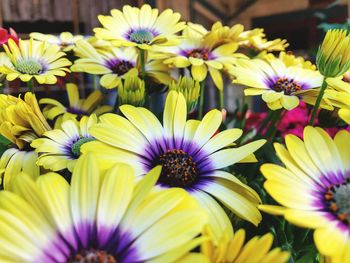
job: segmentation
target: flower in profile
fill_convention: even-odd
[[[71,173],[72,172],[78,158],[80,157],[81,153],[80,149],[83,144],[95,139],[89,134],[89,129],[92,125],[97,123],[97,116],[93,114],[89,116],[83,116],[79,122],[75,120],[69,120],[62,122],[60,129],[56,129],[45,132],[41,137],[32,141],[31,146],[39,155],[37,165],[42,166],[46,169],[54,171],[59,171],[67,168]]]
[[[257,208],[260,198],[254,190],[245,185],[233,175],[222,169],[239,162],[256,162],[253,152],[260,148],[265,142],[265,140],[254,141],[243,146],[231,148],[231,143],[239,138],[243,132],[239,129],[229,129],[216,134],[222,120],[221,111],[213,110],[206,114],[202,121],[194,120],[186,120],[187,113],[186,106],[186,101],[183,95],[174,91],[170,91],[167,98],[163,116],[163,126],[151,112],[144,108],[139,108],[129,105],[120,106],[120,110],[126,118],[115,114],[106,114],[100,117],[100,122],[90,128],[90,134],[98,140],[87,143],[82,146],[83,153],[93,151],[99,159],[101,167],[108,167],[112,164],[119,161],[129,163],[134,167],[137,175],[144,175],[157,165],[162,165],[162,172],[157,182],[158,187],[163,188],[179,187],[184,189],[202,203],[206,203],[208,210],[213,211],[217,204],[213,197],[220,201],[233,212],[256,225],[260,222],[261,216]]]
[[[324,39],[318,51],[316,59],[316,63],[318,68],[322,75],[326,77],[337,77],[342,75],[349,70],[350,66],[350,36],[348,35],[346,30],[336,30],[328,30]]]
[[[1,46],[8,43],[8,40],[11,39],[17,44],[18,44],[19,40],[17,33],[11,28],[10,27],[8,32],[8,30],[4,28],[0,28],[0,46]]]
[[[55,173],[49,173],[41,176],[35,181],[31,179],[25,174],[15,176],[11,191],[0,191],[0,205],[1,211],[0,222],[3,227],[0,236],[1,261],[22,262],[141,262],[149,262],[153,260],[160,262],[176,262],[190,258],[196,261],[197,255],[189,251],[201,242],[201,238],[197,238],[206,222],[206,214],[188,194],[181,189],[171,189],[151,194],[151,190],[160,172],[160,167],[155,168],[141,180],[137,183],[132,167],[122,164],[117,164],[103,174],[99,168],[93,156],[89,154],[78,160],[72,175],[71,185],[61,176]]]
[[[266,212],[284,216],[286,220],[299,226],[315,229],[314,238],[316,246],[322,255],[333,258],[337,262],[347,262],[350,257],[350,209],[349,205],[350,193],[350,167],[349,163],[350,133],[344,130],[337,133],[334,140],[322,129],[309,126],[304,129],[304,141],[293,135],[287,135],[285,140],[287,148],[276,142],[275,149],[279,157],[286,167],[275,164],[262,164],[261,171],[267,180],[264,184],[266,190],[281,206],[263,205],[259,208]]]
[[[210,238],[201,244],[201,253],[208,258],[209,262],[216,263],[249,263],[253,262],[270,263],[286,263],[290,257],[289,253],[278,248],[270,250],[273,242],[273,235],[269,233],[261,237],[260,236],[256,236],[251,239],[245,244],[245,229],[240,229],[235,233],[233,234],[225,232],[219,241],[217,241],[211,236],[210,231],[206,230],[206,236]]]
[[[309,61],[300,56],[296,56],[291,52],[280,52],[278,58],[283,62],[286,67],[290,67],[294,66],[306,69],[315,70],[316,70],[316,65],[313,64]],[[263,53],[258,56],[266,60],[273,60],[276,58],[273,53],[269,53],[261,52]]]
[[[52,130],[41,112],[34,94],[27,92],[24,97],[24,100],[8,95],[0,94],[0,134],[12,143],[9,149],[6,150],[1,157],[0,162],[1,175],[3,179],[3,186],[6,189],[10,183],[12,176],[22,171],[25,172],[34,178],[39,176],[39,168],[36,163],[38,156],[30,146],[30,143],[35,139],[41,136],[45,131]]]
[[[73,50],[76,42],[77,41],[85,38],[81,35],[73,35],[72,33],[68,32],[63,32],[58,36],[53,35],[49,34],[44,34],[37,32],[31,32],[29,36],[35,40],[36,40],[49,43],[58,45],[61,49],[62,51],[67,52]]]
[[[185,33],[179,45],[172,47],[168,47],[162,50],[162,51],[167,53],[170,57],[164,60],[164,63],[172,67],[181,68],[185,68],[190,67],[192,78],[199,82],[204,81],[207,76],[208,72],[213,80],[216,87],[221,90],[223,89],[222,71],[225,69],[231,68],[236,61],[238,57],[242,57],[242,54],[235,54],[238,47],[238,44],[234,42],[217,46],[217,39],[210,37],[193,37],[185,31]]]
[[[155,46],[163,46],[176,45],[178,42],[178,37],[176,33],[182,30],[185,26],[185,22],[179,22],[181,16],[179,13],[175,13],[170,9],[165,10],[159,14],[159,9],[153,8],[146,4],[141,7],[142,8],[132,7],[128,5],[124,6],[122,11],[115,9],[111,10],[111,16],[107,16],[99,15],[98,18],[104,28],[95,28],[94,30],[96,37],[106,40],[111,41],[114,46],[135,46],[144,50],[148,50]]]
[[[314,104],[317,98],[319,87],[321,86],[323,78],[321,74],[317,71],[295,66],[288,66],[280,58],[271,58],[266,60],[262,59],[254,59],[250,60],[244,59],[237,60],[237,65],[231,70],[231,74],[235,77],[234,83],[244,85],[245,87],[244,92],[246,96],[252,96],[260,95],[270,109],[275,110],[283,108],[291,110],[299,105],[299,98],[309,104]],[[324,102],[320,106],[327,108],[333,108]]]
[[[84,116],[88,116],[92,114],[96,114],[98,116],[104,113],[112,111],[112,107],[107,105],[100,106],[101,101],[102,103],[103,97],[101,91],[95,90],[85,99],[80,98],[78,86],[72,83],[68,83],[66,86],[69,106],[65,106],[60,102],[54,99],[48,98],[44,98],[39,101],[40,104],[44,104],[46,105],[43,110],[43,113],[46,118],[50,120],[55,120],[55,128],[59,128],[62,122],[69,119],[74,119],[80,120]]]
[[[112,47],[104,49],[95,49],[88,41],[80,40],[82,41],[77,41],[75,51],[80,58],[76,60],[71,68],[72,72],[84,72],[92,74],[102,75],[100,81],[100,85],[108,89],[117,88],[122,80],[129,76],[137,76],[139,72],[137,64],[137,51],[134,47],[120,48]],[[149,60],[146,63],[145,67],[146,75],[157,82],[164,83],[168,83],[171,78],[168,73],[168,67],[159,60]]]
[[[169,91],[173,90],[179,92],[181,92],[185,98],[187,106],[187,110],[189,114],[190,113],[194,111],[197,105],[198,97],[199,99],[200,86],[199,82],[194,80],[190,77],[184,76],[180,76],[176,83],[175,81],[174,81],[169,84]]]
[[[136,76],[128,76],[124,81],[119,84],[118,89],[118,102],[119,106],[126,104],[129,104],[135,106],[143,106],[145,101],[145,82]]]
[[[56,76],[65,76],[70,69],[66,68],[72,64],[68,59],[64,58],[65,53],[61,52],[58,46],[41,42],[32,40],[34,39],[26,40],[19,40],[19,46],[11,39],[9,39],[8,44],[3,46],[7,55],[11,61],[11,65],[0,65],[0,73],[6,75],[6,80],[12,81],[18,78],[24,82],[28,82],[34,77],[39,84],[54,84],[58,81]]]

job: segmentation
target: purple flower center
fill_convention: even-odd
[[[68,259],[68,263],[77,263],[75,262],[83,263],[87,262],[100,263],[117,263],[117,262],[116,258],[112,255],[108,254],[106,251],[100,250],[91,249],[87,250],[84,249],[72,257]]]
[[[199,58],[204,60],[208,60],[209,58],[209,50],[204,48],[197,48],[186,52],[186,56],[188,57]]]
[[[284,78],[286,77],[280,77],[282,78],[278,78],[273,84],[272,82],[271,89],[272,89],[278,92],[284,92],[285,95],[289,95],[302,89],[302,86],[300,85],[292,79]]]
[[[162,166],[162,172],[160,177],[159,182],[167,185],[173,187],[185,187],[190,185],[196,181],[197,173],[197,167],[196,162],[194,162],[192,157],[182,150],[175,149],[169,150],[163,154],[159,158],[159,162]]]
[[[114,73],[120,76],[124,75],[125,74],[131,69],[134,67],[133,63],[129,61],[125,60],[119,60],[113,59],[109,61],[108,60],[107,65],[113,72]]]

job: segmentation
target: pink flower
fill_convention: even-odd
[[[11,28],[10,28],[8,33],[8,30],[4,28],[0,28],[0,45],[7,44],[8,40],[11,39],[15,41],[17,45],[19,39],[17,33]]]

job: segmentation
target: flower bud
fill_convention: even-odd
[[[124,83],[121,82],[118,87],[118,100],[119,106],[123,105],[124,104],[129,104],[135,106],[143,106],[145,101],[145,82],[136,76],[128,76],[124,81]]]

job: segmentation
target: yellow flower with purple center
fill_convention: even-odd
[[[287,66],[279,57],[266,60],[260,59],[251,59],[253,60],[243,59],[237,60],[237,64],[230,72],[235,78],[233,82],[236,84],[240,84],[245,86],[244,92],[246,96],[255,96],[260,95],[270,109],[275,110],[283,108],[290,110],[298,106],[300,99],[310,104],[315,104],[323,78],[321,74],[317,71],[296,66]],[[320,106],[330,109],[333,107],[323,102]]]
[[[75,120],[69,120],[62,122],[60,129],[56,129],[45,132],[42,137],[34,140],[31,145],[39,155],[37,162],[37,166],[43,166],[46,170],[59,171],[67,168],[71,173],[72,172],[78,158],[80,157],[81,153],[80,149],[83,144],[95,139],[89,134],[89,128],[93,125],[97,123],[97,117],[93,113],[92,115],[83,117],[79,122]]]
[[[185,22],[179,22],[181,16],[179,13],[175,13],[170,9],[165,10],[159,14],[159,10],[155,8],[152,9],[147,3],[140,8],[132,7],[128,5],[124,6],[122,11],[115,9],[111,10],[111,16],[107,16],[99,15],[98,18],[104,28],[95,28],[94,31],[97,38],[99,38],[110,41],[114,46],[135,46],[144,50],[150,50],[153,46],[176,45],[178,42],[178,37],[176,33],[182,30],[185,26]]]
[[[98,140],[82,145],[82,152],[94,152],[99,159],[101,167],[108,167],[116,162],[126,162],[133,166],[137,175],[144,175],[157,165],[162,165],[162,172],[157,182],[158,188],[168,188],[179,187],[185,189],[201,202],[211,204],[208,210],[212,211],[216,210],[217,202],[212,198],[214,197],[239,216],[257,225],[261,221],[261,216],[257,208],[260,198],[254,190],[244,184],[233,175],[223,170],[227,167],[239,162],[254,162],[257,158],[252,154],[264,144],[266,140],[258,140],[239,147],[232,148],[232,143],[242,135],[242,131],[238,129],[229,129],[216,134],[222,121],[221,111],[213,110],[206,114],[202,121],[196,120],[186,120],[187,112],[186,101],[183,95],[174,91],[170,91],[166,101],[163,118],[163,126],[151,112],[144,108],[139,108],[129,105],[120,106],[120,110],[126,118],[115,114],[106,114],[100,117],[100,122],[90,128],[90,134]]]
[[[79,40],[84,39],[84,36],[80,35],[73,35],[73,34],[69,32],[65,32],[59,33],[61,34],[57,36],[49,34],[45,34],[37,32],[31,32],[29,36],[34,39],[40,41],[58,45],[61,49],[61,50],[65,52],[72,51],[74,47],[76,42]]]
[[[11,65],[6,64],[0,66],[0,73],[5,74],[8,81],[12,81],[18,78],[23,82],[27,82],[34,78],[39,84],[55,84],[57,81],[57,76],[65,76],[66,72],[70,72],[68,68],[71,64],[71,63],[68,59],[64,58],[65,53],[60,51],[60,48],[56,45],[38,41],[32,39],[28,40],[19,40],[19,46],[10,38],[7,45],[3,46],[7,55],[11,61]]]
[[[104,173],[99,168],[93,155],[88,154],[78,160],[72,175],[71,185],[61,176],[55,173],[50,173],[40,176],[35,182],[25,174],[16,175],[10,191],[0,191],[0,224],[2,228],[0,235],[0,262],[43,262],[47,263],[62,262],[177,262],[184,260],[192,259],[197,262],[198,255],[189,251],[200,244],[202,238],[198,238],[206,221],[206,214],[188,194],[181,189],[171,189],[155,193],[151,191],[160,172],[160,167],[155,168],[141,180],[136,181],[132,167],[122,164],[117,164]]]
[[[266,179],[264,186],[268,193],[283,206],[263,205],[259,208],[266,212],[284,216],[286,220],[299,226],[314,229],[314,239],[316,246],[321,254],[331,258],[336,262],[348,262],[350,258],[350,164],[350,133],[344,130],[337,133],[333,140],[323,129],[308,126],[304,130],[304,141],[293,135],[286,135],[286,149],[282,144],[275,143],[275,149],[279,157],[286,167],[275,164],[262,164],[261,171]]]

